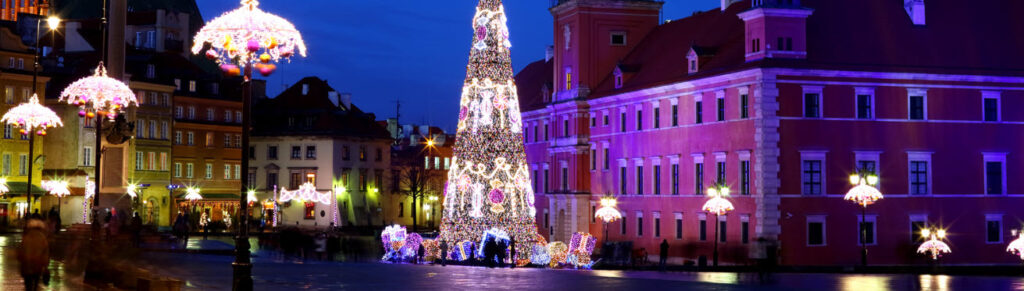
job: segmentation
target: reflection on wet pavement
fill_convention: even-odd
[[[20,234],[12,234],[0,236],[0,290],[21,290],[24,288],[17,259],[17,249],[20,243]],[[41,290],[82,290],[81,277],[67,276],[64,264],[61,261],[51,260],[49,267],[51,274],[50,284]]]

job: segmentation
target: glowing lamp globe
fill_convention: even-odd
[[[59,198],[67,197],[71,194],[69,188],[69,183],[66,181],[43,181],[41,187],[47,190],[50,195],[53,195]]]
[[[718,215],[724,215],[730,211],[734,210],[734,206],[727,199],[717,196],[710,199],[703,205],[702,210],[706,212],[711,213]]]
[[[255,0],[242,0],[240,8],[228,12],[208,22],[195,36],[192,49],[193,54],[200,54],[207,45],[209,45],[206,56],[223,64],[234,64],[234,67],[220,67],[227,75],[239,75],[239,67],[243,67],[257,63],[266,64],[284,59],[288,59],[296,53],[302,56],[306,56],[306,47],[301,35],[296,29],[293,24],[281,17],[265,12],[258,8],[259,2]],[[268,75],[274,71],[274,67],[264,67],[258,68],[261,74]]]

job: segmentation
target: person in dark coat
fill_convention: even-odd
[[[442,239],[440,246],[441,264],[442,266],[446,266],[447,259],[448,255],[448,246],[447,241],[443,240]]]
[[[514,237],[512,237],[510,241],[510,247],[511,267],[515,268],[517,263],[516,254],[516,242]]]
[[[139,247],[141,242],[142,220],[138,213],[139,212],[133,212],[133,215],[130,221],[130,228],[132,232],[134,246]]]
[[[24,285],[24,290],[31,291],[39,290],[41,279],[46,272],[50,262],[50,258],[48,240],[45,233],[45,223],[37,219],[30,219],[27,223],[25,232],[22,238],[22,242],[18,250],[17,256]]]
[[[498,263],[499,267],[503,268],[505,267],[505,263],[507,246],[507,242],[503,241],[496,243],[496,246],[495,253]]]
[[[423,259],[425,254],[425,250],[422,244],[420,244],[417,251],[417,264],[419,264],[423,263]]]
[[[667,259],[668,255],[669,245],[667,242],[667,239],[664,239],[662,243],[660,245],[660,257],[659,264],[662,271],[664,271],[666,267]]]

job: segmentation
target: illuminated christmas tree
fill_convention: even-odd
[[[480,0],[473,21],[473,37],[466,78],[461,97],[458,128],[452,165],[448,173],[440,238],[452,245],[464,241],[479,243],[484,231],[494,228],[507,232],[516,242],[519,260],[527,259],[536,237],[534,195],[532,191],[523,142],[521,117],[510,57],[510,44],[504,8],[500,0]]]

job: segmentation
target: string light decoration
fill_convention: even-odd
[[[84,185],[84,192],[82,212],[82,221],[85,223],[92,223],[89,219],[89,208],[88,206],[92,204],[92,199],[94,199],[96,190],[95,188],[96,184],[87,177]]]
[[[57,180],[49,180],[43,181],[41,183],[42,188],[48,191],[49,194],[60,198],[66,197],[70,195],[69,184],[67,181]]]
[[[449,256],[451,259],[459,261],[464,261],[468,259],[473,256],[474,246],[474,242],[467,240],[456,243],[452,252]]]
[[[205,53],[206,57],[220,63],[222,71],[230,76],[237,76],[242,74],[243,67],[253,65],[263,76],[268,76],[276,70],[276,65],[270,63],[284,59],[288,60],[296,53],[304,57],[306,56],[306,47],[301,35],[292,23],[278,16],[265,12],[258,8],[259,2],[255,0],[242,0],[240,8],[228,12],[210,21],[196,34],[191,51],[195,54],[200,54],[208,43],[210,47]]]
[[[0,121],[13,126],[21,128],[21,134],[26,135],[32,133],[42,136],[46,136],[46,129],[54,127],[64,126],[58,115],[53,111],[39,103],[38,96],[33,93],[28,102],[16,106],[5,113]]]
[[[941,255],[951,253],[951,248],[941,239],[945,239],[945,230],[939,229],[935,231],[931,231],[930,229],[922,229],[921,231],[922,237],[928,238],[928,240],[922,243],[917,250],[917,253],[922,254],[929,254],[933,260],[937,260]]]
[[[495,228],[487,230],[481,236],[479,245],[477,251],[477,256],[481,257],[485,257],[484,248],[488,241],[493,240],[499,244],[503,242],[507,245],[510,241],[509,235],[503,230]]]
[[[517,250],[531,250],[536,240],[535,207],[523,141],[521,136],[522,124],[516,87],[513,81],[508,30],[504,8],[500,0],[480,0],[473,19],[473,47],[470,52],[466,78],[461,96],[458,127],[452,166],[448,172],[448,182],[445,187],[444,210],[440,228],[440,239],[446,241],[470,241],[478,238],[485,230],[496,228],[506,231],[509,236],[515,239]],[[521,256],[527,259],[525,251]]]
[[[322,203],[330,206],[332,198],[332,192],[318,192],[314,184],[307,182],[301,185],[296,191],[281,190],[280,201],[283,202],[287,202],[293,200],[297,200],[301,202],[308,201]]]
[[[204,198],[201,196],[200,189],[196,187],[187,187],[185,192],[186,192],[184,199],[188,200],[193,203]]]
[[[1008,245],[1007,250],[1009,253],[1019,256],[1021,260],[1024,260],[1024,232],[1020,232],[1018,235],[1018,238],[1013,241]]]
[[[116,79],[108,77],[106,68],[100,63],[93,75],[76,81],[63,90],[60,96],[60,101],[82,108],[78,115],[83,117],[92,118],[97,115],[114,120],[120,112],[137,102],[135,95],[127,85]]]
[[[11,192],[10,191],[7,184],[7,179],[5,178],[0,178],[0,195],[3,195],[9,192]]]
[[[568,246],[564,243],[559,241],[555,241],[547,244],[548,252],[550,259],[549,266],[553,268],[558,266],[560,264],[566,264],[568,257]]]
[[[590,257],[596,245],[596,238],[589,233],[581,232],[575,232],[570,240],[569,249],[569,254],[568,262],[578,267],[585,268],[589,268],[592,263]]]

